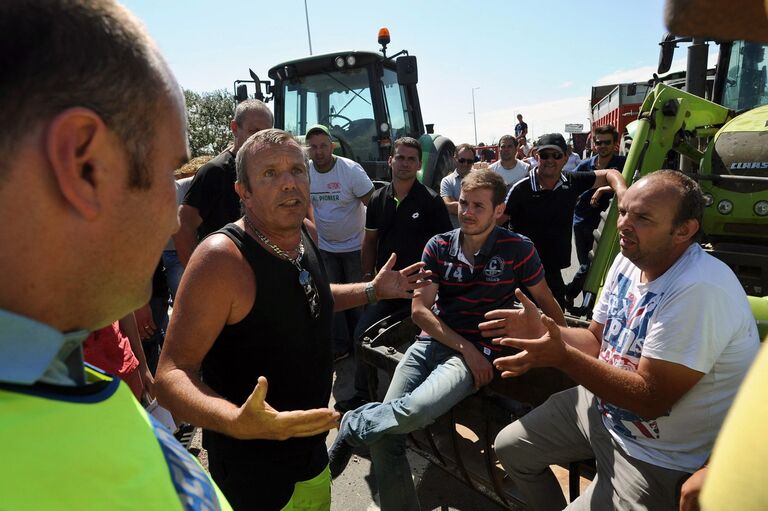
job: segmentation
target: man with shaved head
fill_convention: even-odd
[[[131,506],[144,509],[217,509],[230,508],[201,467],[163,426],[151,419],[120,380],[84,365],[82,343],[89,332],[105,326],[149,301],[152,275],[167,239],[177,228],[173,171],[188,159],[184,98],[174,77],[137,19],[111,0],[51,0],[0,2],[0,109],[7,117],[0,130],[0,147],[4,156],[0,171],[0,275],[0,442],[4,447],[0,471],[0,506],[4,509],[79,509],[91,504],[107,510]]]

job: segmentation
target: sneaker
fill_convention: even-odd
[[[343,432],[343,417],[342,420],[342,424],[340,424],[339,431],[335,440],[328,451],[330,475],[332,479],[337,478],[344,470],[348,464],[353,453],[353,446],[351,445],[345,440]]]
[[[354,410],[370,402],[368,399],[356,396],[352,397],[352,398],[340,401],[338,401],[334,404],[334,408],[341,413],[345,413],[349,411]]]

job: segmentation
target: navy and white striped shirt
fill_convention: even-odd
[[[435,236],[427,243],[422,258],[427,270],[434,272],[433,282],[440,286],[433,312],[452,329],[477,346],[480,351],[490,358],[501,350],[481,336],[478,324],[484,321],[485,313],[496,309],[509,307],[514,299],[514,292],[517,287],[530,287],[544,279],[544,271],[535,247],[528,238],[497,226],[491,233],[483,246],[474,258],[474,265],[470,265],[460,250],[460,228]]]

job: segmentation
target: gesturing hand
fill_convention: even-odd
[[[313,436],[337,427],[341,416],[338,412],[328,408],[321,408],[309,410],[285,411],[278,411],[271,407],[265,400],[268,388],[268,383],[266,377],[260,376],[252,394],[240,408],[237,420],[237,437],[243,439],[259,439],[282,440],[294,437],[304,437]]]
[[[562,338],[559,326],[548,316],[542,315],[541,322],[546,328],[546,334],[536,339],[529,339],[511,338],[493,339],[492,343],[519,348],[521,352],[511,356],[498,358],[494,362],[495,367],[502,372],[502,378],[520,376],[532,368],[541,367],[560,367],[567,356],[567,347]]]
[[[396,255],[393,253],[385,264],[373,279],[373,283],[378,299],[406,298],[412,298],[412,291],[421,288],[428,286],[431,282],[427,279],[432,276],[432,271],[421,271],[425,265],[423,262],[415,263],[398,271],[392,271],[396,261]]]
[[[523,309],[499,309],[485,313],[485,318],[491,321],[479,323],[479,328],[483,337],[498,338],[502,337],[525,338],[535,338],[543,335],[546,330],[540,320],[540,313],[531,300],[518,288],[515,292],[516,296],[523,306]]]

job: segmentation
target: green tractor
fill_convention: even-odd
[[[762,338],[768,333],[768,254],[768,105],[768,93],[766,45],[745,41],[719,42],[720,49],[711,101],[702,98],[706,81],[707,41],[700,39],[686,39],[667,36],[662,42],[659,74],[668,71],[676,43],[693,42],[689,51],[686,92],[660,83],[650,91],[641,107],[639,117],[629,127],[632,143],[624,169],[624,176],[628,184],[653,171],[662,168],[678,168],[699,182],[707,200],[703,226],[705,248],[732,268],[749,296]],[[584,290],[583,310],[591,310],[609,267],[618,250],[617,206],[614,202],[609,209],[600,233],[596,231],[598,240]]]
[[[301,139],[314,124],[326,125],[337,143],[335,153],[359,162],[373,180],[389,181],[389,172],[387,161],[393,141],[400,137],[407,136],[418,139],[423,147],[422,167],[418,177],[423,184],[438,190],[441,179],[454,168],[453,158],[454,144],[447,138],[433,133],[429,123],[426,130],[422,116],[417,88],[418,77],[416,57],[404,50],[387,57],[386,48],[390,41],[388,29],[382,28],[379,32],[380,53],[352,51],[312,56],[282,63],[271,68],[267,73],[271,81],[262,81],[250,70],[252,80],[237,80],[234,85],[237,102],[248,98],[247,83],[254,83],[256,91],[253,97],[261,100],[274,102],[275,127],[288,131]],[[266,97],[261,90],[262,84],[266,86]]]

